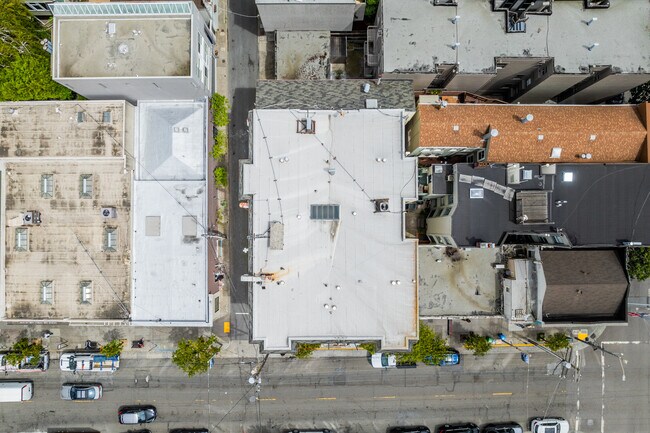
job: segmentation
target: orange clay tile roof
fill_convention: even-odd
[[[530,163],[563,162],[629,162],[645,160],[647,133],[642,111],[647,111],[648,102],[639,106],[625,105],[578,106],[556,105],[503,105],[481,104],[450,104],[445,108],[422,104],[418,106],[420,118],[420,147],[484,147],[482,137],[490,128],[498,130],[499,135],[490,141],[487,161],[499,163],[513,162]],[[561,158],[550,158],[552,148],[562,148]],[[521,123],[520,118],[532,113],[535,119],[525,124]],[[592,154],[592,160],[581,159],[580,154]],[[458,125],[459,130],[454,132],[454,125]]]

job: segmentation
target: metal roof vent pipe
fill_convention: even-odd
[[[500,134],[499,133],[497,129],[490,129],[482,138],[483,140],[488,141],[492,138],[496,137]]]
[[[522,124],[525,124],[532,121],[534,118],[535,117],[531,114],[527,114],[527,115],[519,119]]]

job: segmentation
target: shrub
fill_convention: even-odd
[[[378,6],[380,0],[366,0],[365,16],[368,17],[372,17],[376,14]]]
[[[217,93],[214,93],[211,99],[211,108],[213,115],[213,120],[214,124],[220,127],[228,126],[229,122],[229,116],[228,112],[229,108],[229,103],[226,97]]]
[[[320,344],[316,343],[298,343],[296,346],[296,350],[295,357],[300,359],[304,359],[308,358],[312,355],[314,351],[320,347]]]
[[[640,247],[636,248],[627,248],[627,255],[628,261],[627,266],[629,275],[633,278],[642,281],[650,278],[650,247]]]
[[[211,154],[214,159],[218,161],[226,154],[227,150],[227,135],[225,131],[219,131],[215,137],[215,142],[213,146]]]
[[[550,336],[545,338],[544,341],[546,345],[549,349],[553,351],[557,351],[569,347],[570,343],[570,339],[566,334],[562,333],[555,333]]]
[[[363,343],[358,345],[358,347],[369,352],[371,355],[377,352],[377,348],[376,344],[371,342],[372,343]]]
[[[227,169],[224,167],[216,167],[214,171],[214,176],[215,184],[217,188],[224,188],[228,186],[228,176]]]
[[[469,350],[473,350],[473,354],[476,356],[483,356],[492,348],[492,344],[488,338],[483,336],[479,336],[473,333],[471,333],[466,339],[464,343],[464,347]]]

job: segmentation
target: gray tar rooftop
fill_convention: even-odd
[[[404,110],[381,110],[337,111],[255,110],[250,114],[251,143],[251,160],[242,166],[242,193],[250,198],[252,210],[250,232],[251,256],[249,266],[251,274],[242,279],[252,282],[253,341],[262,342],[265,351],[289,351],[295,341],[379,341],[383,350],[405,350],[418,334],[418,315],[416,275],[417,241],[405,238],[403,213],[405,202],[417,198],[416,159],[404,157]],[[386,207],[380,213],[375,199],[385,199]]]
[[[522,165],[522,170],[532,170],[532,179],[516,185],[508,184],[507,166],[494,165],[490,167],[474,168],[469,164],[455,164],[454,169],[455,174],[454,199],[456,204],[451,216],[452,236],[458,246],[476,246],[477,242],[500,243],[506,233],[549,233],[559,228],[568,238],[573,247],[589,247],[621,246],[625,242],[639,242],[644,245],[650,245],[650,190],[650,164],[559,164],[555,166],[556,175],[540,174],[545,166],[536,164]],[[517,224],[515,214],[516,195],[520,190],[549,191],[548,203],[544,207],[550,223],[540,224]],[[501,187],[512,188],[514,195],[512,200],[504,199],[504,195],[483,187],[488,180]],[[473,196],[482,195],[482,198],[470,198],[471,191]],[[465,182],[458,180],[462,177],[466,178]],[[523,239],[520,243],[531,243]]]
[[[259,109],[299,109],[358,110],[366,108],[376,100],[376,108],[383,109],[404,109],[409,112],[415,112],[415,102],[411,80],[265,80],[260,80],[257,85],[255,106]]]
[[[206,144],[207,132],[207,102],[176,101],[162,102],[140,102],[138,106],[138,127],[136,153],[138,159],[134,182],[132,276],[132,320],[134,324],[189,325],[206,325],[211,321],[207,285],[207,239],[204,235],[207,224]]]
[[[648,18],[650,14],[650,2],[643,0],[612,1],[608,9],[583,9],[584,1],[553,1],[551,16],[527,14],[526,33],[506,33],[505,12],[492,10],[492,0],[458,0],[456,7],[433,6],[431,0],[382,0],[380,6],[383,17],[383,72],[434,72],[437,64],[459,64],[461,72],[478,73],[495,70],[495,57],[554,57],[556,70],[565,73],[580,73],[591,65],[612,65],[624,73],[642,73],[650,71]],[[585,24],[594,17],[598,19],[590,25]],[[460,17],[454,25],[451,20],[456,16]],[[588,51],[595,42],[600,45]]]
[[[191,75],[192,7],[190,2],[173,3],[127,4],[81,4],[77,3],[55,4],[51,6],[56,17],[54,34],[53,78],[121,77],[175,77]]]

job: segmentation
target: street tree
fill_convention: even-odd
[[[308,358],[312,355],[314,351],[320,347],[320,343],[298,343],[296,346],[296,350],[295,357],[300,359],[304,359]]]
[[[429,364],[437,364],[443,360],[450,350],[445,339],[437,334],[425,323],[420,320],[419,327],[419,340],[414,344],[410,353],[401,353],[397,354],[398,361],[404,363],[408,363],[425,362]]]
[[[179,341],[177,350],[172,355],[172,362],[191,377],[197,374],[203,373],[208,370],[210,361],[220,350],[220,346],[217,342],[216,336],[213,335],[209,337],[202,336],[195,339],[183,339]]]
[[[100,353],[107,357],[114,357],[119,356],[122,350],[124,345],[124,341],[117,339],[115,339],[104,345],[100,349]]]
[[[476,356],[484,356],[492,348],[492,344],[489,338],[484,336],[480,336],[472,333],[465,339],[464,347],[469,350],[473,350],[473,354]]]
[[[629,275],[633,278],[642,281],[650,278],[650,247],[635,247],[627,249],[627,267]]]
[[[570,344],[570,340],[568,336],[564,333],[559,332],[544,338],[545,345],[552,351],[556,351],[567,348]]]
[[[43,346],[35,343],[26,338],[20,338],[12,347],[6,356],[7,363],[13,365],[20,365],[21,362],[27,358],[31,358],[28,364],[37,365],[39,361],[40,354],[43,350]]]

